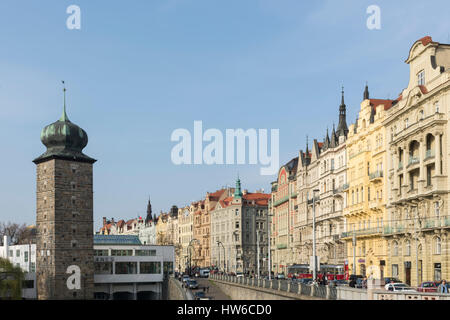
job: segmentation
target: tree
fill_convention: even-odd
[[[4,300],[5,299],[18,300],[22,299],[22,283],[24,279],[24,274],[20,267],[14,267],[12,263],[8,260],[0,257],[0,299]]]
[[[9,237],[12,245],[26,243],[33,238],[34,233],[32,228],[28,228],[25,224],[20,225],[16,223],[6,222],[0,222],[0,235],[2,240],[5,235]]]

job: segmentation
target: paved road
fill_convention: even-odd
[[[223,291],[222,292],[218,286],[214,285],[213,281],[211,281],[207,278],[195,278],[197,281],[199,285],[199,289],[197,290],[192,290],[194,294],[197,291],[203,291],[204,287],[208,288],[209,287],[208,291],[205,293],[207,297],[211,297],[212,300],[230,300],[230,299]]]

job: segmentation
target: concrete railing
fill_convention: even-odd
[[[324,299],[335,300],[338,296],[336,287],[317,285],[308,285],[300,283],[293,283],[287,280],[279,280],[273,279],[269,281],[268,279],[261,279],[244,277],[240,277],[221,275],[214,274],[209,276],[210,279],[239,284],[244,286],[267,289],[280,293],[285,293],[298,295],[298,299],[300,299],[304,296],[314,297],[320,299]]]
[[[450,300],[450,294],[445,294],[426,292],[391,292],[383,290],[374,290],[372,293],[372,299],[375,300]]]
[[[321,299],[334,300],[450,300],[450,294],[444,294],[424,292],[391,292],[379,288],[369,289],[361,289],[344,286],[340,286],[336,287],[319,285],[307,285],[300,283],[296,283],[286,280],[272,280],[241,277],[218,275],[210,275],[210,278],[221,281],[235,283],[245,286],[259,288],[267,290],[268,289],[275,293],[282,293],[298,295],[298,299],[306,298],[305,296]]]

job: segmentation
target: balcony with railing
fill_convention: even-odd
[[[407,229],[404,224],[400,224],[399,223],[390,225],[384,227],[384,232],[382,232],[386,235],[390,235],[400,233],[405,233]]]
[[[288,201],[289,200],[289,196],[284,196],[286,197],[281,197],[280,199],[276,199],[273,204],[273,206],[277,206],[283,203]]]
[[[346,238],[353,237],[353,234],[358,237],[359,236],[368,236],[382,234],[383,230],[382,227],[374,227],[372,228],[367,228],[359,230],[344,232],[342,233],[341,238]]]
[[[432,230],[439,228],[450,228],[450,216],[436,216],[432,217],[429,217],[404,221],[394,222],[384,227],[384,235],[389,235],[405,233],[414,233],[420,231]]]
[[[419,157],[415,156],[410,156],[408,160],[408,166],[411,166],[419,163],[420,162]]]
[[[433,150],[427,150],[426,149],[425,156],[424,160],[426,161],[431,159],[434,158],[435,154]]]
[[[450,227],[450,216],[433,216],[435,217],[430,217],[422,219],[421,218],[421,223],[422,229],[428,229],[437,228]]]
[[[381,181],[383,177],[383,171],[378,170],[378,171],[373,172],[369,174],[369,180],[372,181]]]

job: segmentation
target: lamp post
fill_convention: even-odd
[[[234,254],[235,258],[235,274],[237,274],[237,247],[236,243],[238,240],[237,241],[238,232],[236,231],[233,232],[235,243],[235,256]]]
[[[273,214],[269,214],[268,212],[267,216],[267,220],[268,236],[268,271],[269,281],[271,281],[271,267],[272,269],[271,262],[271,236],[270,232],[271,230],[270,217],[273,217]]]
[[[259,237],[259,232],[261,231],[257,230],[256,229],[257,245],[257,277],[259,280],[260,274],[260,254]]]
[[[225,252],[225,248],[222,242],[218,240],[217,241],[218,248],[219,254],[219,270],[220,268],[220,246],[221,244],[224,251],[224,265],[223,270],[225,274],[225,259],[226,255]]]
[[[318,189],[314,189],[313,192],[313,281],[316,281],[317,275],[317,268],[316,263],[317,265],[316,252],[316,243],[315,224],[315,201],[316,197],[315,196],[316,192],[320,192],[319,191]]]
[[[192,269],[192,257],[191,250],[189,250],[189,275],[191,275]],[[195,239],[192,239],[189,243],[188,248],[191,247],[193,249],[192,243],[194,242],[198,242],[199,245],[200,243],[200,241],[199,240],[194,238]]]
[[[419,272],[418,253],[418,239],[420,230],[417,228],[420,223],[419,208],[418,202],[416,202],[412,205],[411,206],[415,208],[415,213],[414,226],[415,239],[416,255],[416,276],[417,286],[421,285],[420,284]]]

